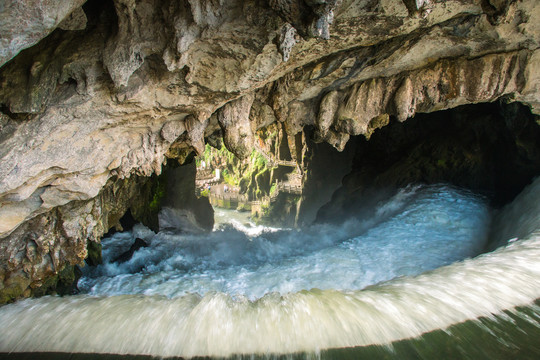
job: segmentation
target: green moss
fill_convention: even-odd
[[[200,194],[203,198],[204,197],[208,198],[209,196],[210,191],[207,189],[203,189]]]
[[[77,292],[76,284],[82,273],[78,267],[73,265],[67,265],[55,275],[47,277],[39,287],[33,289],[32,296],[37,297],[48,295],[68,295]]]
[[[0,290],[0,304],[5,304],[13,301],[22,296],[23,292],[23,287],[22,287],[17,284],[11,284],[11,285]]]
[[[248,194],[250,199],[255,200],[268,195],[271,184],[271,179],[268,161],[266,157],[254,148],[247,159],[241,160],[238,159],[222,145],[219,149],[212,147],[207,144],[204,153],[195,160],[199,167],[203,160],[210,168],[221,167],[221,175],[224,183],[228,185],[240,188],[240,192]],[[275,137],[277,133],[265,132],[261,138],[264,139]]]
[[[96,266],[100,264],[102,264],[102,247],[101,243],[96,242],[92,241],[87,241],[87,256],[85,260],[88,265],[92,266]]]
[[[259,169],[266,168],[267,166],[267,161],[265,157],[257,151],[253,150],[250,157],[251,161],[252,164],[254,168]]]
[[[272,184],[270,188],[269,194],[272,195],[276,192],[277,188],[277,182],[276,182],[272,183]]]
[[[154,188],[153,191],[152,199],[149,205],[149,208],[151,212],[156,213],[161,209],[161,202],[164,197],[165,197],[166,193],[166,180],[163,176],[159,176],[161,177],[158,177]]]
[[[250,205],[243,203],[239,203],[236,209],[238,211],[250,211],[251,209]]]
[[[239,184],[240,190],[242,193],[246,191],[249,185],[250,179],[244,177],[240,179]]]
[[[38,297],[50,294],[54,294],[56,289],[56,284],[58,283],[59,275],[57,274],[58,275],[51,276],[46,278],[43,282],[41,286],[33,290],[33,296]]]
[[[76,287],[76,284],[82,275],[82,273],[78,266],[68,265],[58,274],[58,282],[56,285],[56,291],[61,295],[67,295],[72,294],[78,291]]]
[[[224,169],[222,173],[223,179],[225,183],[232,186],[235,186],[239,185],[241,179],[240,179],[239,175],[232,171],[227,170],[229,169]]]
[[[264,196],[269,194],[270,188],[270,172],[267,168],[263,168],[255,175],[256,187],[257,189],[260,194],[260,196]]]

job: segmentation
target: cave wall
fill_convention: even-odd
[[[427,114],[417,114],[414,118],[402,123],[393,118],[386,127],[376,131],[368,141],[362,137],[355,138],[356,148],[351,164],[351,171],[344,177],[342,186],[333,194],[332,199],[317,213],[317,222],[343,221],[350,217],[368,217],[376,211],[378,203],[409,185],[444,183],[464,188],[485,196],[495,209],[513,200],[535,177],[540,175],[540,126],[539,117],[532,114],[528,108],[518,103],[496,102],[463,106],[453,109]]]
[[[73,281],[73,273],[77,265],[84,266],[83,261],[95,244],[99,243],[102,235],[112,229],[120,229],[120,220],[128,210],[136,220],[156,229],[157,223],[157,211],[150,206],[155,193],[156,177],[133,177],[125,179],[110,179],[96,198],[84,201],[74,201],[34,217],[20,226],[0,241],[0,304],[19,298],[35,295],[43,295],[56,290],[63,276],[71,276]]]
[[[164,188],[163,197],[159,203],[160,207],[166,207],[177,210],[184,210],[182,217],[193,217],[193,226],[204,231],[212,231],[214,224],[214,211],[207,197],[197,197],[196,193],[195,184],[196,174],[197,170],[195,161],[191,159],[181,166],[177,162],[171,161],[165,168],[161,176],[164,183]]]
[[[295,224],[299,226],[304,226],[313,223],[316,219],[317,213],[321,207],[330,201],[334,192],[341,187],[343,178],[351,172],[353,159],[356,152],[357,141],[349,141],[341,153],[329,144],[325,142],[317,143],[310,141],[307,144],[305,173],[303,179],[303,188],[295,218]],[[306,127],[307,139],[311,138],[313,129]]]
[[[371,136],[375,130],[388,124],[392,116],[401,122],[419,113],[436,111],[470,103],[489,102],[502,98],[525,103],[538,115],[540,111],[540,4],[535,0],[512,1],[476,0],[421,1],[367,0],[282,1],[278,0],[169,0],[47,1],[7,1],[0,8],[0,42],[5,51],[0,54],[0,241],[3,273],[26,274],[25,285],[48,275],[44,266],[34,271],[27,270],[51,256],[59,265],[83,261],[86,239],[98,239],[108,226],[92,227],[102,216],[91,209],[112,181],[160,174],[165,157],[184,158],[193,150],[200,154],[212,136],[223,136],[227,147],[238,156],[245,156],[251,148],[255,130],[279,121],[291,139],[307,125],[315,128],[314,138],[343,151],[351,136]],[[27,257],[28,233],[46,237],[52,247],[36,241],[36,247],[45,257]],[[64,224],[74,230],[62,235],[51,225],[43,227],[40,222]],[[78,205],[77,216],[68,222],[61,211]],[[0,293],[7,293],[8,280],[3,277]],[[57,258],[52,249],[63,249]],[[115,205],[121,198],[110,198]]]

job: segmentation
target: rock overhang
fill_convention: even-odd
[[[401,122],[419,112],[431,112],[471,103],[488,102],[503,98],[528,104],[534,113],[540,114],[540,5],[535,1],[342,1],[199,1],[117,0],[100,4],[90,1],[81,8],[82,2],[63,1],[47,11],[55,12],[55,21],[42,27],[39,38],[58,26],[62,28],[0,67],[0,204],[0,237],[15,242],[14,231],[35,219],[54,218],[57,211],[75,204],[93,204],[112,180],[159,173],[163,162],[188,150],[202,151],[206,137],[216,133],[224,135],[226,146],[241,157],[249,151],[256,129],[278,121],[293,136],[305,126],[314,126],[316,138],[342,150],[351,135],[369,135],[395,115]],[[33,37],[23,29],[4,22],[10,35]],[[83,30],[78,19],[91,6],[93,12]],[[98,221],[90,219],[71,226],[93,228]],[[71,16],[75,25],[59,25],[64,18]],[[75,237],[88,236],[88,230],[72,231]],[[299,9],[309,9],[310,16],[300,16]],[[27,7],[45,6],[27,0]],[[15,52],[33,43],[25,41]],[[83,252],[77,250],[73,263]]]

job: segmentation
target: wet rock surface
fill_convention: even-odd
[[[306,126],[315,127],[314,138],[343,151],[351,136],[371,137],[395,118],[402,122],[418,113],[428,113],[472,103],[491,102],[502,98],[527,104],[535,115],[540,113],[540,5],[536,0],[510,1],[459,0],[441,1],[293,1],[141,0],[39,2],[28,0],[6,2],[0,8],[1,49],[0,60],[0,290],[3,302],[30,294],[66,266],[81,263],[87,254],[87,241],[99,242],[101,235],[117,224],[137,196],[135,191],[111,196],[112,183],[139,184],[142,178],[160,175],[166,157],[184,162],[192,151],[203,152],[205,142],[224,135],[226,146],[240,157],[248,153],[256,130],[278,121],[292,138]]]
[[[133,256],[136,251],[144,247],[148,247],[148,245],[143,239],[137,238],[136,238],[134,243],[131,246],[128,251],[124,252],[112,261],[118,263],[123,263],[130,260]]]

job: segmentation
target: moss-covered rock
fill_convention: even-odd
[[[88,265],[91,266],[95,266],[99,265],[103,263],[102,252],[102,244],[97,242],[92,241],[88,241],[87,244],[87,256],[85,260]]]

